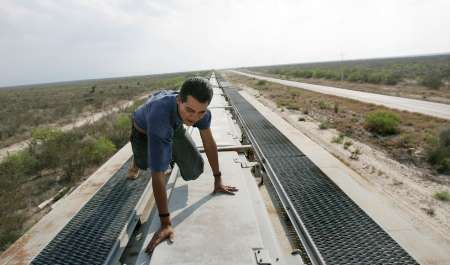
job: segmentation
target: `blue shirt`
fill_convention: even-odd
[[[146,103],[139,107],[133,114],[134,120],[138,126],[146,131],[147,139],[148,161],[148,165],[152,171],[165,171],[168,167],[172,159],[172,139],[174,134],[174,130],[184,125],[179,115],[176,100],[177,93],[179,92],[162,90],[154,94],[148,99]],[[202,129],[210,128],[211,118],[211,113],[208,109],[204,116],[196,123],[192,126]]]

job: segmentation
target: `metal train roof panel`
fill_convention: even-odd
[[[211,123],[211,129],[216,142],[217,146],[229,146],[240,145],[240,137],[241,133],[235,122],[231,119],[231,114],[223,109],[211,109],[212,118]],[[202,146],[199,130],[194,129],[191,135],[193,139],[197,146]]]
[[[136,264],[152,264],[156,265],[175,264],[257,264],[255,256],[255,250],[264,248],[263,233],[271,232],[258,225],[256,212],[258,208],[253,204],[252,199],[256,185],[250,172],[250,168],[241,168],[240,163],[236,163],[239,155],[235,152],[221,152],[219,158],[221,164],[227,166],[222,168],[223,181],[240,189],[235,195],[215,195],[211,194],[213,187],[213,177],[210,167],[205,168],[205,172],[195,181],[186,182],[180,177],[176,180],[175,187],[169,198],[169,206],[176,235],[173,244],[166,241],[157,246],[151,258],[144,250],[154,233],[160,226],[159,218],[150,218],[153,220],[138,258]],[[274,260],[280,257],[275,253],[268,252],[268,257]],[[277,242],[275,236],[271,235],[273,245]]]

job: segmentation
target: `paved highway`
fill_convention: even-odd
[[[347,98],[378,105],[382,105],[390,108],[420,113],[423,114],[448,120],[450,120],[450,105],[420,100],[411,99],[399,97],[378,94],[345,89],[327,86],[317,85],[286,80],[279,79],[230,70],[231,72],[242,75],[281,84],[283,85],[300,88],[316,92]]]

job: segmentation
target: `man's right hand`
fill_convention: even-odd
[[[146,249],[146,252],[151,255],[157,245],[163,241],[167,239],[169,239],[169,241],[173,242],[174,236],[175,236],[174,231],[171,225],[162,225],[160,229],[156,232],[148,245]]]

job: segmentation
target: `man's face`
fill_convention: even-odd
[[[191,126],[201,119],[205,114],[207,110],[207,108],[209,104],[207,102],[203,103],[200,102],[193,97],[189,95],[187,98],[186,102],[182,102],[180,96],[177,96],[178,111],[181,118],[184,124]]]

